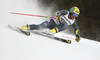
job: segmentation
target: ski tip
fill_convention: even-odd
[[[20,30],[22,32],[28,36],[30,36],[30,32],[28,32]]]
[[[61,41],[66,43],[69,44],[71,43],[71,40],[69,40],[61,39]]]
[[[66,41],[69,45],[71,42],[71,40],[66,40]]]

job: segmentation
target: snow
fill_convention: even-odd
[[[98,42],[83,38],[82,37],[80,42],[75,42],[74,38],[73,40],[72,38],[72,43],[70,44],[68,44],[55,40],[49,38],[34,34],[29,35],[31,36],[26,36],[10,29],[8,28],[8,24],[14,25],[15,26],[19,26],[27,24],[27,23],[30,24],[35,23],[33,24],[38,24],[45,20],[45,18],[32,17],[26,16],[13,15],[9,14],[10,11],[17,12],[27,13],[43,15],[47,15],[48,11],[50,13],[51,11],[49,10],[44,13],[41,9],[42,8],[38,7],[37,0],[1,0],[0,3],[0,34],[1,32],[0,37],[0,60],[100,60],[100,42]],[[57,36],[62,37],[62,35],[64,35],[70,37],[75,38],[75,36],[67,34],[61,33],[59,33],[54,36]],[[48,15],[49,17],[49,14]]]

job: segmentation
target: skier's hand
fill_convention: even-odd
[[[55,14],[56,15],[56,19],[60,21],[62,21],[61,14],[58,10]]]
[[[76,35],[76,42],[79,42],[80,40],[80,35]]]
[[[61,14],[58,10],[55,14],[57,16],[61,16]]]

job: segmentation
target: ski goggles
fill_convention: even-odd
[[[78,14],[73,13],[72,16],[78,17]]]

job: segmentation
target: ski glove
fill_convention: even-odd
[[[61,16],[61,14],[58,10],[55,14],[57,16]]]
[[[80,35],[78,33],[76,36],[76,42],[79,42],[80,40]]]
[[[61,14],[59,11],[55,13],[56,17],[57,20],[62,21]]]

